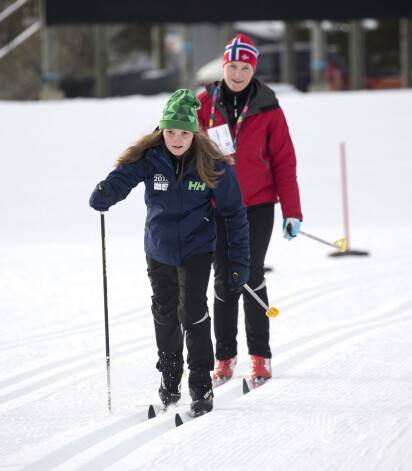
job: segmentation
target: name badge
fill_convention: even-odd
[[[225,124],[220,126],[209,128],[207,132],[210,139],[214,141],[218,146],[221,151],[226,155],[235,153],[235,151],[231,134],[228,126],[229,125]]]

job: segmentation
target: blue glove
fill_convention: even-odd
[[[229,269],[229,290],[232,291],[240,290],[241,286],[248,282],[249,276],[249,267],[238,263],[234,263],[236,264],[231,265]]]
[[[110,204],[109,204],[105,201],[107,194],[103,181],[97,185],[92,194],[89,200],[89,205],[94,209],[101,212],[108,211]]]
[[[288,240],[293,240],[293,238],[297,236],[300,230],[301,221],[299,219],[295,218],[285,218],[283,221],[283,231],[284,235],[283,237]]]

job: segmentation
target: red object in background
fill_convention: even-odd
[[[347,76],[343,72],[340,67],[338,67],[333,61],[328,61],[325,72],[325,82],[329,87],[331,91],[335,91],[344,90],[347,88],[348,82]]]
[[[401,77],[393,76],[395,77],[365,77],[365,88],[374,90],[383,89],[395,89],[403,87],[403,82]]]

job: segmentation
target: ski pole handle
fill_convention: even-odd
[[[266,309],[266,316],[271,317],[275,317],[279,314],[279,310],[274,307],[270,307],[266,305],[262,299],[251,289],[249,285],[245,283],[245,284],[241,287],[246,289],[249,293],[260,305]],[[238,281],[238,274],[235,272],[233,275],[235,281]]]

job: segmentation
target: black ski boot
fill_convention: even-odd
[[[214,396],[212,387],[208,385],[209,386],[193,387],[190,388],[190,394],[192,401],[190,407],[194,417],[198,417],[213,410],[213,398]]]
[[[164,374],[162,374],[161,383],[159,389],[159,396],[165,408],[166,408],[172,404],[176,404],[180,400],[181,396],[181,378],[171,378],[169,377],[165,378]]]
[[[172,404],[176,404],[181,398],[181,383],[183,372],[183,359],[182,355],[178,355],[172,358],[160,357],[156,365],[157,369],[162,373],[161,381],[158,393],[161,400],[165,408],[165,409]]]

